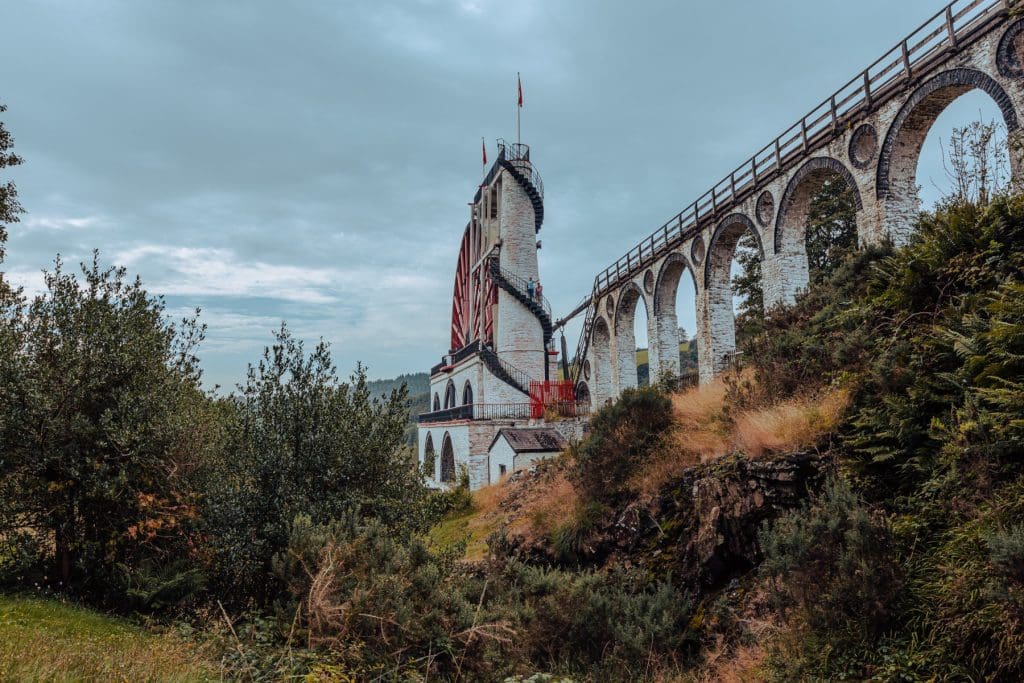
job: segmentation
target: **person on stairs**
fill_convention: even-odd
[[[527,292],[530,299],[534,298],[535,294],[535,282],[531,275],[527,283]]]

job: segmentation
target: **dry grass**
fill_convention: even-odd
[[[775,405],[742,413],[736,418],[733,433],[733,442],[736,449],[752,457],[759,457],[765,454],[792,451],[812,446],[836,427],[849,404],[849,393],[844,389],[834,389],[817,395],[793,398]]]
[[[549,537],[553,530],[570,522],[575,519],[580,502],[579,494],[568,478],[564,467],[550,473],[542,485],[535,485],[520,491],[519,505],[512,514],[508,524],[509,532],[524,539],[528,544]]]
[[[0,680],[9,681],[193,681],[220,680],[218,668],[203,658],[193,646],[173,636],[151,633],[122,620],[56,601],[36,598],[0,596]]]
[[[837,426],[849,402],[849,393],[844,389],[833,389],[793,398],[770,405],[747,410],[731,417],[726,409],[726,385],[719,379],[706,385],[689,389],[672,397],[676,427],[666,438],[665,446],[636,475],[630,483],[631,488],[643,495],[654,495],[665,484],[688,468],[738,451],[750,457],[761,457],[769,454],[790,452],[813,446]]]
[[[433,528],[429,534],[430,541],[437,547],[446,548],[465,541],[466,547],[463,559],[470,561],[482,560],[486,557],[488,549],[486,542],[491,533],[497,529],[501,520],[500,507],[507,493],[503,482],[474,491],[472,495],[472,507],[467,510],[448,516]]]

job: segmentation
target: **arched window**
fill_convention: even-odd
[[[436,455],[432,438],[432,435],[428,432],[425,441],[424,449],[423,468],[425,476],[432,478],[434,477],[436,460]]]
[[[455,478],[455,466],[453,446],[450,436],[446,431],[443,438],[440,468],[440,481],[446,483],[454,482]]]
[[[446,389],[444,403],[444,409],[448,409],[456,407],[456,389],[453,381],[449,379]]]
[[[467,380],[464,386],[462,401],[462,405],[473,405],[473,392],[471,383]]]
[[[432,406],[432,411],[439,411],[441,408],[439,396],[436,391],[434,394]]]

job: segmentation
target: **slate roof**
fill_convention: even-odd
[[[569,445],[566,439],[553,428],[503,428],[498,431],[488,450],[492,449],[498,438],[504,436],[515,453],[534,452],[556,452],[561,451]]]

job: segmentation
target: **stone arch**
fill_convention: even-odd
[[[858,214],[863,210],[863,203],[856,179],[844,163],[832,157],[823,156],[810,159],[800,166],[790,179],[783,193],[775,220],[773,245],[774,255],[771,281],[765,292],[765,307],[793,303],[797,292],[809,284],[809,272],[806,243],[806,225],[812,199],[827,180],[838,179],[851,189]],[[866,235],[860,235],[860,241],[865,241]],[[858,227],[864,222],[858,220]]]
[[[876,197],[883,205],[884,228],[897,244],[905,243],[909,237],[920,205],[916,181],[916,172],[921,150],[926,137],[934,122],[950,103],[965,93],[976,89],[987,93],[1000,109],[1008,135],[1012,141],[1019,128],[1018,114],[1009,95],[991,76],[979,70],[968,68],[954,68],[938,74],[920,85],[905,102],[889,127],[880,151],[876,176]],[[1011,152],[1011,173],[1016,180],[1019,171]]]
[[[764,267],[765,263],[765,251],[759,234],[751,220],[743,214],[735,213],[723,219],[716,228],[711,238],[704,270],[704,277],[706,304],[703,314],[707,319],[699,338],[699,361],[702,381],[720,372],[727,365],[727,355],[735,351],[735,328],[730,271],[737,244],[745,232],[753,233]]]
[[[436,453],[432,438],[432,434],[428,430],[424,444],[424,454],[422,466],[425,473],[432,478],[435,476],[436,461]]]
[[[456,407],[457,403],[457,398],[456,389],[453,380],[449,379],[445,389],[444,406],[445,410]]]
[[[802,241],[803,237],[802,232],[809,208],[810,200],[826,179],[840,177],[853,192],[858,213],[863,209],[863,202],[856,180],[845,164],[831,157],[816,157],[805,162],[790,179],[782,196],[774,227],[774,254],[780,254],[788,241]],[[802,231],[799,237],[792,233],[798,230]]]
[[[467,379],[464,385],[462,395],[462,405],[472,405],[474,401],[473,392],[471,381]]]
[[[728,251],[728,260],[724,262],[727,272],[731,263],[736,244],[744,231],[749,231],[753,234],[762,257],[764,259],[765,253],[760,234],[752,222],[746,215],[739,213],[734,213],[723,218],[712,235],[708,251],[708,257],[705,264],[703,281],[705,288],[710,287],[716,267],[721,267],[720,258],[724,252]]]
[[[437,411],[441,410],[441,407],[439,395],[436,391],[434,393],[432,405],[432,410],[436,412]]]
[[[588,385],[584,380],[577,383],[575,395],[577,401],[584,404],[589,408],[592,404],[591,394]]]
[[[610,326],[607,321],[601,314],[595,318],[591,334],[590,349],[588,354],[591,365],[591,371],[590,388],[595,406],[601,404],[615,395],[615,383],[613,373]]]
[[[628,388],[636,387],[638,383],[636,361],[636,338],[634,328],[637,305],[644,305],[646,314],[646,301],[642,289],[636,284],[631,282],[619,290],[618,303],[615,318],[614,336],[616,343],[616,363],[618,375],[618,388],[620,393]]]
[[[676,301],[679,284],[684,272],[688,272],[693,282],[695,293],[698,289],[694,269],[682,253],[674,252],[665,258],[660,268],[654,289],[652,309],[654,320],[651,326],[655,333],[653,338],[649,338],[649,356],[652,360],[651,367],[651,378],[666,370],[676,376],[680,373],[679,352],[678,314],[676,308]]]
[[[445,432],[443,437],[440,464],[440,481],[444,483],[451,483],[455,481],[455,469],[454,450],[449,432]]]

